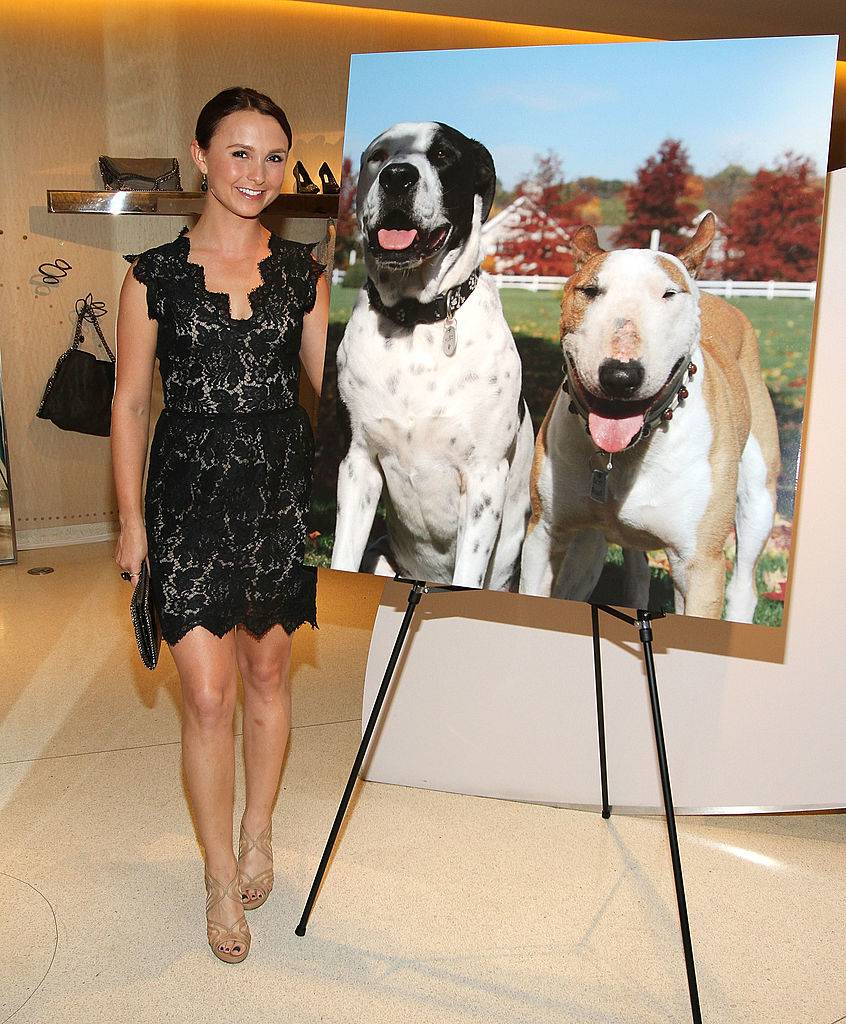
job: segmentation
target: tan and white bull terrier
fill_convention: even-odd
[[[577,268],[565,285],[561,304],[560,333],[567,379],[551,403],[537,439],[531,482],[532,514],[522,552],[520,592],[588,601],[603,569],[609,541],[623,545],[626,581],[618,603],[637,608],[648,608],[649,572],[643,551],[665,548],[671,568],[677,612],[719,619],[727,596],[726,619],[750,622],[756,606],[755,565],[772,529],[780,458],[775,412],[761,373],[756,333],[745,314],[722,299],[699,291],[694,278],[714,235],[715,220],[709,213],[679,257],[645,249],[601,250],[593,228],[582,227],[573,240]],[[737,532],[737,560],[726,592],[724,546],[734,524]]]

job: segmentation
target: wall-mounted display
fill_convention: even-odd
[[[351,64],[335,264],[308,557],[312,564],[448,584],[780,625],[787,584],[818,263],[837,39],[818,37],[528,47],[353,55]]]

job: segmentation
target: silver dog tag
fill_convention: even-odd
[[[592,471],[589,495],[592,500],[603,504],[607,502],[608,490],[608,477],[613,467],[611,454],[607,455],[607,463],[599,468],[595,466],[596,457],[600,456],[604,464],[605,462],[605,453],[598,452],[591,458]]]
[[[456,335],[455,320],[453,316],[449,315],[444,321],[443,348],[445,356],[452,356],[456,350]]]

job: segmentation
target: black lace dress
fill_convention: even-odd
[[[299,361],[303,316],[314,307],[318,277],[325,268],[313,259],[310,246],[269,235],[269,255],[258,264],[262,283],[249,294],[252,315],[247,319],[232,319],[228,294],[207,291],[203,266],[189,261],[190,243],[185,226],[174,241],[123,258],[134,263],[133,275],[146,285],[148,316],[158,321],[157,350],[164,400],[151,445],[144,505],[152,588],[165,641],[172,646],[197,624],[220,636],[241,623],[258,638],[279,622],[289,634],[305,621],[316,627],[316,570],[303,564],[307,514],[312,478],[314,442],[308,415],[298,403]]]

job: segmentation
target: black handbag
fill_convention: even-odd
[[[177,158],[120,158],[105,156],[99,156],[99,166],[105,189],[112,191],[126,190],[149,191],[182,191]]]
[[[161,632],[159,619],[153,599],[146,559],[142,561],[138,581],[133,591],[130,606],[131,617],[140,654],[144,665],[151,670],[156,667],[161,646]]]
[[[77,300],[76,308],[78,315],[74,339],[71,345],[59,358],[46,386],[36,416],[49,420],[62,429],[100,436],[110,436],[111,408],[115,386],[115,357],[105,340],[98,322],[98,313],[90,292],[85,299]],[[100,360],[93,354],[78,349],[85,339],[82,326],[85,319],[93,323],[102,345],[110,360]]]

